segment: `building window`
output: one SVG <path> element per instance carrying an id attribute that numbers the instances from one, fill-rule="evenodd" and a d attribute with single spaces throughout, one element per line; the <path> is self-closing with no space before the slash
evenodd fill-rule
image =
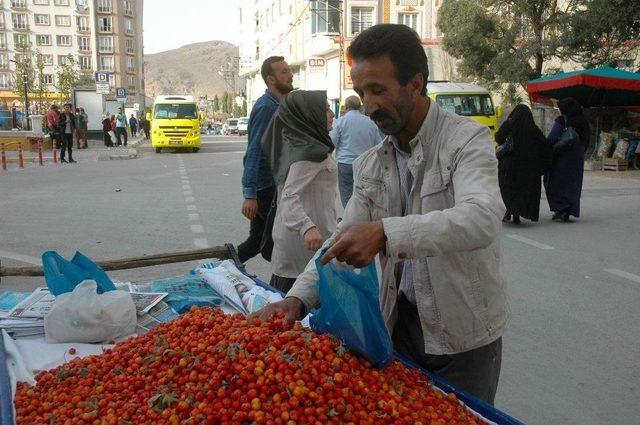
<path id="1" fill-rule="evenodd" d="M 50 25 L 50 16 L 46 14 L 36 14 L 35 13 L 34 18 L 35 25 Z"/>
<path id="2" fill-rule="evenodd" d="M 418 31 L 418 27 L 417 23 L 418 19 L 418 14 L 416 13 L 399 13 L 398 16 L 398 23 L 403 24 L 411 28 L 415 31 L 417 32 Z"/>
<path id="3" fill-rule="evenodd" d="M 36 5 L 49 5 L 49 0 L 33 0 L 33 4 Z"/>
<path id="4" fill-rule="evenodd" d="M 47 54 L 45 55 L 41 55 L 43 65 L 53 65 L 53 55 Z"/>
<path id="5" fill-rule="evenodd" d="M 0 33 L 0 48 L 4 49 L 7 48 L 7 44 L 6 35 L 5 33 Z"/>
<path id="6" fill-rule="evenodd" d="M 112 56 L 100 56 L 99 63 L 99 70 L 102 71 L 111 71 L 111 73 L 114 69 L 114 57 Z"/>
<path id="7" fill-rule="evenodd" d="M 83 12 L 88 10 L 88 1 L 86 0 L 75 0 L 76 2 L 76 10 L 79 12 Z"/>
<path id="8" fill-rule="evenodd" d="M 99 0 L 98 3 L 98 12 L 107 13 L 111 13 L 112 9 L 112 1 L 110 0 Z"/>
<path id="9" fill-rule="evenodd" d="M 106 17 L 100 17 L 98 20 L 98 27 L 100 32 L 112 32 L 113 27 L 112 24 L 112 19 L 111 15 Z"/>
<path id="10" fill-rule="evenodd" d="M 86 32 L 90 30 L 89 23 L 89 17 L 85 16 L 81 16 L 76 18 L 77 24 L 77 31 L 82 32 Z"/>
<path id="11" fill-rule="evenodd" d="M 340 17 L 340 0 L 311 0 L 311 20 L 312 34 L 333 33 L 339 33 Z"/>
<path id="12" fill-rule="evenodd" d="M 10 79 L 8 74 L 0 74 L 0 87 L 3 88 L 8 88 L 10 85 Z"/>
<path id="13" fill-rule="evenodd" d="M 1 54 L 0 55 L 0 68 L 2 68 L 4 69 L 9 67 L 9 60 L 7 54 L 3 54 L 5 53 Z"/>
<path id="14" fill-rule="evenodd" d="M 133 20 L 129 19 L 125 19 L 125 33 L 129 34 L 133 34 L 134 32 L 133 24 Z"/>
<path id="15" fill-rule="evenodd" d="M 124 13 L 127 15 L 132 16 L 133 14 L 133 2 L 130 0 L 124 0 Z"/>
<path id="16" fill-rule="evenodd" d="M 128 87 L 129 91 L 135 91 L 136 89 L 136 77 L 134 76 L 129 76 L 127 77 Z"/>
<path id="17" fill-rule="evenodd" d="M 36 35 L 36 45 L 41 46 L 51 46 L 52 42 L 51 37 L 51 35 Z"/>
<path id="18" fill-rule="evenodd" d="M 134 44 L 134 40 L 130 38 L 126 38 L 125 41 L 125 49 L 126 53 L 130 54 L 134 54 L 135 53 Z"/>
<path id="19" fill-rule="evenodd" d="M 91 38 L 82 36 L 77 38 L 78 44 L 78 49 L 81 51 L 89 51 L 91 50 L 90 43 L 90 39 Z"/>
<path id="20" fill-rule="evenodd" d="M 56 26 L 71 26 L 71 21 L 70 16 L 62 15 L 56 15 L 55 18 L 55 22 Z"/>
<path id="21" fill-rule="evenodd" d="M 25 34 L 13 34 L 14 40 L 14 46 L 19 49 L 24 49 L 29 47 L 29 40 L 27 35 Z"/>
<path id="22" fill-rule="evenodd" d="M 43 81 L 45 84 L 52 85 L 54 84 L 54 76 L 51 74 L 43 74 Z"/>
<path id="23" fill-rule="evenodd" d="M 11 0 L 11 8 L 19 9 L 23 9 L 26 8 L 26 1 L 24 0 Z"/>
<path id="24" fill-rule="evenodd" d="M 0 29 L 4 29 L 5 28 L 5 24 L 4 15 L 3 13 L 0 13 Z"/>
<path id="25" fill-rule="evenodd" d="M 351 34 L 354 35 L 361 32 L 365 30 L 373 25 L 373 8 L 369 7 L 353 7 L 351 10 Z"/>
<path id="26" fill-rule="evenodd" d="M 27 15 L 25 14 L 12 13 L 12 18 L 13 28 L 16 29 L 26 29 L 28 20 L 27 19 Z"/>
<path id="27" fill-rule="evenodd" d="M 69 0 L 54 0 L 54 5 L 57 6 L 68 6 L 69 4 Z"/>
<path id="28" fill-rule="evenodd" d="M 109 53 L 113 52 L 114 48 L 113 37 L 109 36 L 99 36 L 98 39 L 98 51 L 102 53 Z"/>
<path id="29" fill-rule="evenodd" d="M 79 59 L 80 69 L 83 70 L 90 70 L 92 69 L 91 62 L 91 57 L 87 56 L 80 56 Z"/>
<path id="30" fill-rule="evenodd" d="M 59 46 L 71 46 L 72 44 L 72 36 L 68 35 L 58 35 L 56 38 L 56 44 Z"/>
<path id="31" fill-rule="evenodd" d="M 72 59 L 71 55 L 58 55 L 58 65 L 62 66 L 65 65 L 71 65 L 72 63 Z"/>
<path id="32" fill-rule="evenodd" d="M 127 60 L 127 72 L 134 72 L 135 70 L 135 59 L 132 57 L 128 57 Z"/>

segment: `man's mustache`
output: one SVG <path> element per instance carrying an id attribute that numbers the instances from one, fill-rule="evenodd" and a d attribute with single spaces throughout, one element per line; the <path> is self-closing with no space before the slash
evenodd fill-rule
<path id="1" fill-rule="evenodd" d="M 370 115 L 370 119 L 374 121 L 381 121 L 386 119 L 390 119 L 392 118 L 390 113 L 384 110 L 380 109 Z"/>

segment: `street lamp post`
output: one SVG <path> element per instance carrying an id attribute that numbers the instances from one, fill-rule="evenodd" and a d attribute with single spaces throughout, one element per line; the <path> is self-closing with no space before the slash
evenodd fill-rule
<path id="1" fill-rule="evenodd" d="M 24 92 L 25 112 L 26 121 L 25 126 L 26 126 L 26 130 L 30 130 L 29 113 L 29 109 L 28 88 L 28 75 L 26 71 L 23 71 L 22 78 Z"/>

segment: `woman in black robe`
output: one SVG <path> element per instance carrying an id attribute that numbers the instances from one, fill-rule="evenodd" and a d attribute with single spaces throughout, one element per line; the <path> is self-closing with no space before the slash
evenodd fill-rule
<path id="1" fill-rule="evenodd" d="M 534 221 L 538 221 L 541 192 L 541 176 L 549 168 L 551 161 L 551 151 L 544 135 L 535 123 L 530 108 L 523 104 L 519 104 L 511 113 L 506 121 L 502 124 L 495 137 L 498 144 L 512 143 L 512 147 L 509 151 L 499 158 L 499 183 L 501 192 L 507 211 L 503 220 L 506 222 L 513 218 L 513 223 L 520 224 L 520 217 Z"/>
<path id="2" fill-rule="evenodd" d="M 580 139 L 579 143 L 576 143 L 566 151 L 557 155 L 554 153 L 552 169 L 544 176 L 544 183 L 547 197 L 550 208 L 554 213 L 553 220 L 569 221 L 571 216 L 580 217 L 580 202 L 583 178 L 585 153 L 590 141 L 590 128 L 587 120 L 584 115 L 581 105 L 574 98 L 567 98 L 559 101 L 558 106 L 562 115 L 555 120 L 555 124 L 548 137 L 548 141 L 551 146 L 558 142 L 566 127 L 570 126 L 574 128 Z"/>

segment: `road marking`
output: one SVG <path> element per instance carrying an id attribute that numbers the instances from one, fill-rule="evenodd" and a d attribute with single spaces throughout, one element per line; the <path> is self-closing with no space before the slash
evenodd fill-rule
<path id="1" fill-rule="evenodd" d="M 627 279 L 637 283 L 640 283 L 640 276 L 631 273 L 616 269 L 604 269 L 604 271 L 613 275 Z"/>
<path id="2" fill-rule="evenodd" d="M 8 251 L 0 251 L 0 257 L 15 260 L 24 263 L 36 265 L 42 265 L 42 261 L 39 258 Z"/>
<path id="3" fill-rule="evenodd" d="M 513 234 L 508 234 L 507 237 L 521 242 L 540 249 L 545 250 L 552 250 L 555 248 L 553 247 L 536 241 L 519 235 Z"/>
<path id="4" fill-rule="evenodd" d="M 204 229 L 202 225 L 200 224 L 195 224 L 190 226 L 193 233 L 204 233 Z"/>
<path id="5" fill-rule="evenodd" d="M 190 221 L 199 221 L 200 219 L 200 215 L 197 213 L 189 213 L 188 216 Z"/>
<path id="6" fill-rule="evenodd" d="M 182 185 L 182 189 L 185 190 L 191 190 L 191 186 L 188 184 L 184 184 L 186 185 Z"/>
<path id="7" fill-rule="evenodd" d="M 183 195 L 188 196 L 193 195 L 193 191 L 189 190 L 184 190 L 183 193 Z"/>
<path id="8" fill-rule="evenodd" d="M 193 203 L 195 202 L 195 198 L 193 197 L 185 197 L 185 202 L 188 203 Z"/>
<path id="9" fill-rule="evenodd" d="M 194 244 L 196 248 L 205 249 L 205 248 L 209 248 L 210 246 L 206 238 L 197 238 L 199 239 L 194 239 Z"/>
<path id="10" fill-rule="evenodd" d="M 183 179 L 181 182 L 183 183 L 181 184 L 190 184 L 190 182 L 188 178 L 187 179 Z"/>
<path id="11" fill-rule="evenodd" d="M 196 205 L 191 204 L 186 206 L 187 210 L 192 211 L 197 211 L 197 209 Z"/>

